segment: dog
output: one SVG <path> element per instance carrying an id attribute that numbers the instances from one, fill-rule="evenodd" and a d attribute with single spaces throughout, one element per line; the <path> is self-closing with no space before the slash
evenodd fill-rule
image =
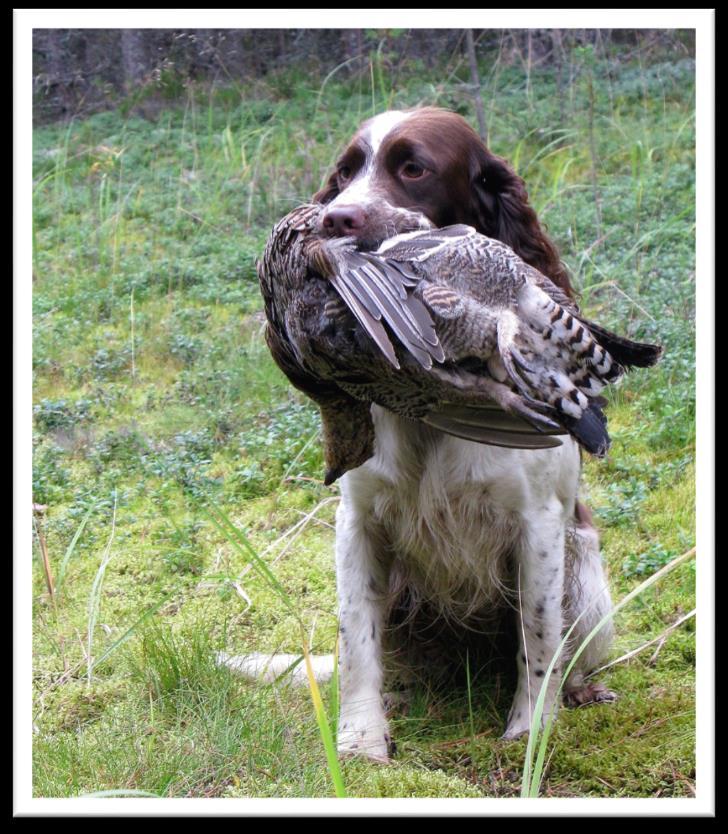
<path id="1" fill-rule="evenodd" d="M 338 752 L 388 762 L 393 746 L 383 698 L 386 667 L 393 661 L 406 668 L 410 644 L 440 645 L 424 665 L 445 667 L 465 637 L 484 640 L 497 612 L 509 605 L 516 611 L 518 681 L 503 738 L 514 739 L 529 731 L 538 694 L 567 628 L 574 625 L 569 645 L 578 645 L 613 608 L 596 532 L 588 507 L 578 500 L 581 464 L 579 448 L 570 437 L 558 448 L 527 450 L 489 446 L 456 438 L 373 405 L 375 455 L 340 479 L 341 497 L 336 516 L 336 569 L 340 624 Z M 396 233 L 460 223 L 505 243 L 573 298 L 568 273 L 529 203 L 525 185 L 505 160 L 491 153 L 463 118 L 443 109 L 428 107 L 405 111 L 388 111 L 364 122 L 345 149 L 323 188 L 312 199 L 324 205 L 319 231 L 323 235 L 354 238 L 361 249 L 371 250 Z M 610 619 L 584 650 L 565 684 L 569 699 L 577 703 L 613 699 L 613 693 L 585 679 L 609 651 L 613 631 Z M 251 675 L 274 677 L 290 660 L 252 655 L 227 664 Z M 542 723 L 557 712 L 565 654 L 561 655 L 547 681 Z M 332 664 L 319 656 L 317 671 L 324 678 Z"/>

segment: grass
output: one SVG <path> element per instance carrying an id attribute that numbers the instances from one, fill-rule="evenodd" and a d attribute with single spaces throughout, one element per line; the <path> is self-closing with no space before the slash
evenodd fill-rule
<path id="1" fill-rule="evenodd" d="M 149 121 L 118 111 L 37 129 L 34 148 L 34 501 L 47 509 L 36 517 L 56 584 L 51 596 L 38 537 L 34 533 L 34 789 L 36 796 L 74 796 L 105 791 L 140 791 L 160 796 L 334 796 L 335 790 L 309 692 L 249 685 L 213 665 L 216 651 L 333 651 L 337 627 L 332 543 L 336 492 L 323 487 L 318 414 L 279 374 L 265 348 L 254 262 L 275 219 L 316 191 L 342 143 L 363 118 L 386 107 L 431 102 L 474 114 L 458 73 L 401 75 L 394 89 L 379 55 L 369 78 L 335 72 L 323 83 L 292 72 L 230 90 L 187 89 L 186 98 Z M 502 65 L 482 76 L 491 147 L 514 161 L 574 277 L 588 315 L 622 332 L 667 346 L 659 368 L 635 373 L 610 396 L 609 416 L 613 445 L 608 461 L 585 461 L 584 492 L 598 519 L 613 595 L 620 600 L 658 569 L 694 546 L 694 68 L 688 59 L 647 65 L 587 56 L 561 102 L 552 72 L 533 68 L 527 81 L 519 68 Z M 694 620 L 688 619 L 652 648 L 606 670 L 599 678 L 621 695 L 613 706 L 562 711 L 551 735 L 540 789 L 543 796 L 693 796 L 694 787 Z M 512 690 L 506 671 L 468 668 L 468 686 L 448 692 L 419 691 L 392 719 L 398 759 L 387 769 L 352 760 L 341 764 L 341 782 L 348 796 L 519 796 L 527 743 L 499 741 Z M 681 565 L 617 614 L 614 659 L 656 637 L 694 608 L 694 562 Z M 321 710 L 335 714 L 334 693 L 321 690 Z M 209 515 L 216 507 L 249 545 Z M 601 236 L 596 234 L 595 186 L 600 196 Z"/>
<path id="2" fill-rule="evenodd" d="M 541 725 L 545 700 L 548 688 L 548 682 L 559 659 L 563 654 L 569 638 L 579 622 L 581 614 L 565 633 L 557 650 L 550 661 L 534 708 L 532 721 L 527 743 L 526 757 L 523 774 L 522 797 L 539 797 L 544 761 L 550 736 L 553 729 L 553 715 L 549 714 L 542 730 Z M 575 647 L 566 664 L 558 686 L 557 697 L 562 691 L 564 683 L 591 641 L 605 624 L 614 618 L 619 611 L 633 599 L 638 598 L 647 588 L 667 575 L 688 559 L 695 556 L 695 547 L 689 551 L 673 560 L 649 577 L 613 606 L 612 610 L 605 614 L 578 646 Z M 672 627 L 663 631 L 663 636 L 667 635 Z"/>

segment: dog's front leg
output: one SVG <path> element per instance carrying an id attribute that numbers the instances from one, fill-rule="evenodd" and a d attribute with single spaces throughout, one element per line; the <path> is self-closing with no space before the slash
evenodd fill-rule
<path id="1" fill-rule="evenodd" d="M 383 670 L 382 665 L 382 643 L 388 575 L 388 570 L 380 542 L 366 529 L 363 518 L 343 500 L 337 512 L 336 553 L 337 585 L 340 625 L 339 657 L 340 711 L 338 726 L 338 750 L 340 755 L 362 755 L 379 762 L 387 762 L 391 741 L 382 699 Z"/>
<path id="2" fill-rule="evenodd" d="M 517 689 L 509 715 L 504 739 L 516 738 L 529 731 L 538 697 L 552 658 L 558 650 L 562 638 L 563 624 L 562 600 L 564 585 L 565 525 L 561 503 L 555 500 L 552 505 L 542 508 L 537 518 L 525 519 L 524 529 L 518 556 L 516 579 L 518 595 L 517 627 L 519 632 L 518 673 Z M 550 714 L 555 717 L 558 706 L 557 693 L 564 659 L 560 655 L 548 680 L 541 722 L 544 726 Z"/>

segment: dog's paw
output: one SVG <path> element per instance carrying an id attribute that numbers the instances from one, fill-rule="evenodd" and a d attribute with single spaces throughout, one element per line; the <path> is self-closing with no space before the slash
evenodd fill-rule
<path id="1" fill-rule="evenodd" d="M 603 703 L 609 703 L 617 700 L 617 694 L 602 684 L 598 683 L 584 683 L 577 687 L 566 687 L 563 698 L 566 706 L 571 707 L 577 707 L 590 704 Z"/>
<path id="2" fill-rule="evenodd" d="M 394 747 L 386 720 L 380 718 L 367 722 L 343 717 L 340 721 L 338 733 L 337 748 L 339 756 L 343 758 L 352 757 L 364 757 L 375 762 L 386 764 L 390 762 L 390 756 L 394 754 Z"/>
<path id="3" fill-rule="evenodd" d="M 505 731 L 501 737 L 504 740 L 514 740 L 529 733 L 533 722 L 532 708 L 526 703 L 515 703 L 509 714 Z M 548 713 L 547 708 L 544 708 L 541 719 L 541 728 L 545 727 L 548 717 Z M 558 710 L 556 704 L 553 704 L 551 708 L 552 721 L 556 718 Z"/>
<path id="4" fill-rule="evenodd" d="M 527 718 L 524 719 L 515 717 L 508 721 L 506 728 L 500 739 L 507 741 L 518 739 L 530 731 L 530 723 Z"/>

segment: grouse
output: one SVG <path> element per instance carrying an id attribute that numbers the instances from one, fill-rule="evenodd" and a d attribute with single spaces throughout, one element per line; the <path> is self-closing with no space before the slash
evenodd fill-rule
<path id="1" fill-rule="evenodd" d="M 317 233 L 321 205 L 309 204 L 296 208 L 274 226 L 257 269 L 267 317 L 266 340 L 274 359 L 293 384 L 314 400 L 321 409 L 327 485 L 372 456 L 374 437 L 370 406 L 374 402 L 403 417 L 422 422 L 448 434 L 486 444 L 537 450 L 561 445 L 560 435 L 571 434 L 587 452 L 603 457 L 610 445 L 600 393 L 606 384 L 620 380 L 626 367 L 654 365 L 663 348 L 618 336 L 584 317 L 570 297 L 505 245 L 463 225 L 397 234 L 372 252 L 358 250 L 352 238 L 325 238 Z"/>

